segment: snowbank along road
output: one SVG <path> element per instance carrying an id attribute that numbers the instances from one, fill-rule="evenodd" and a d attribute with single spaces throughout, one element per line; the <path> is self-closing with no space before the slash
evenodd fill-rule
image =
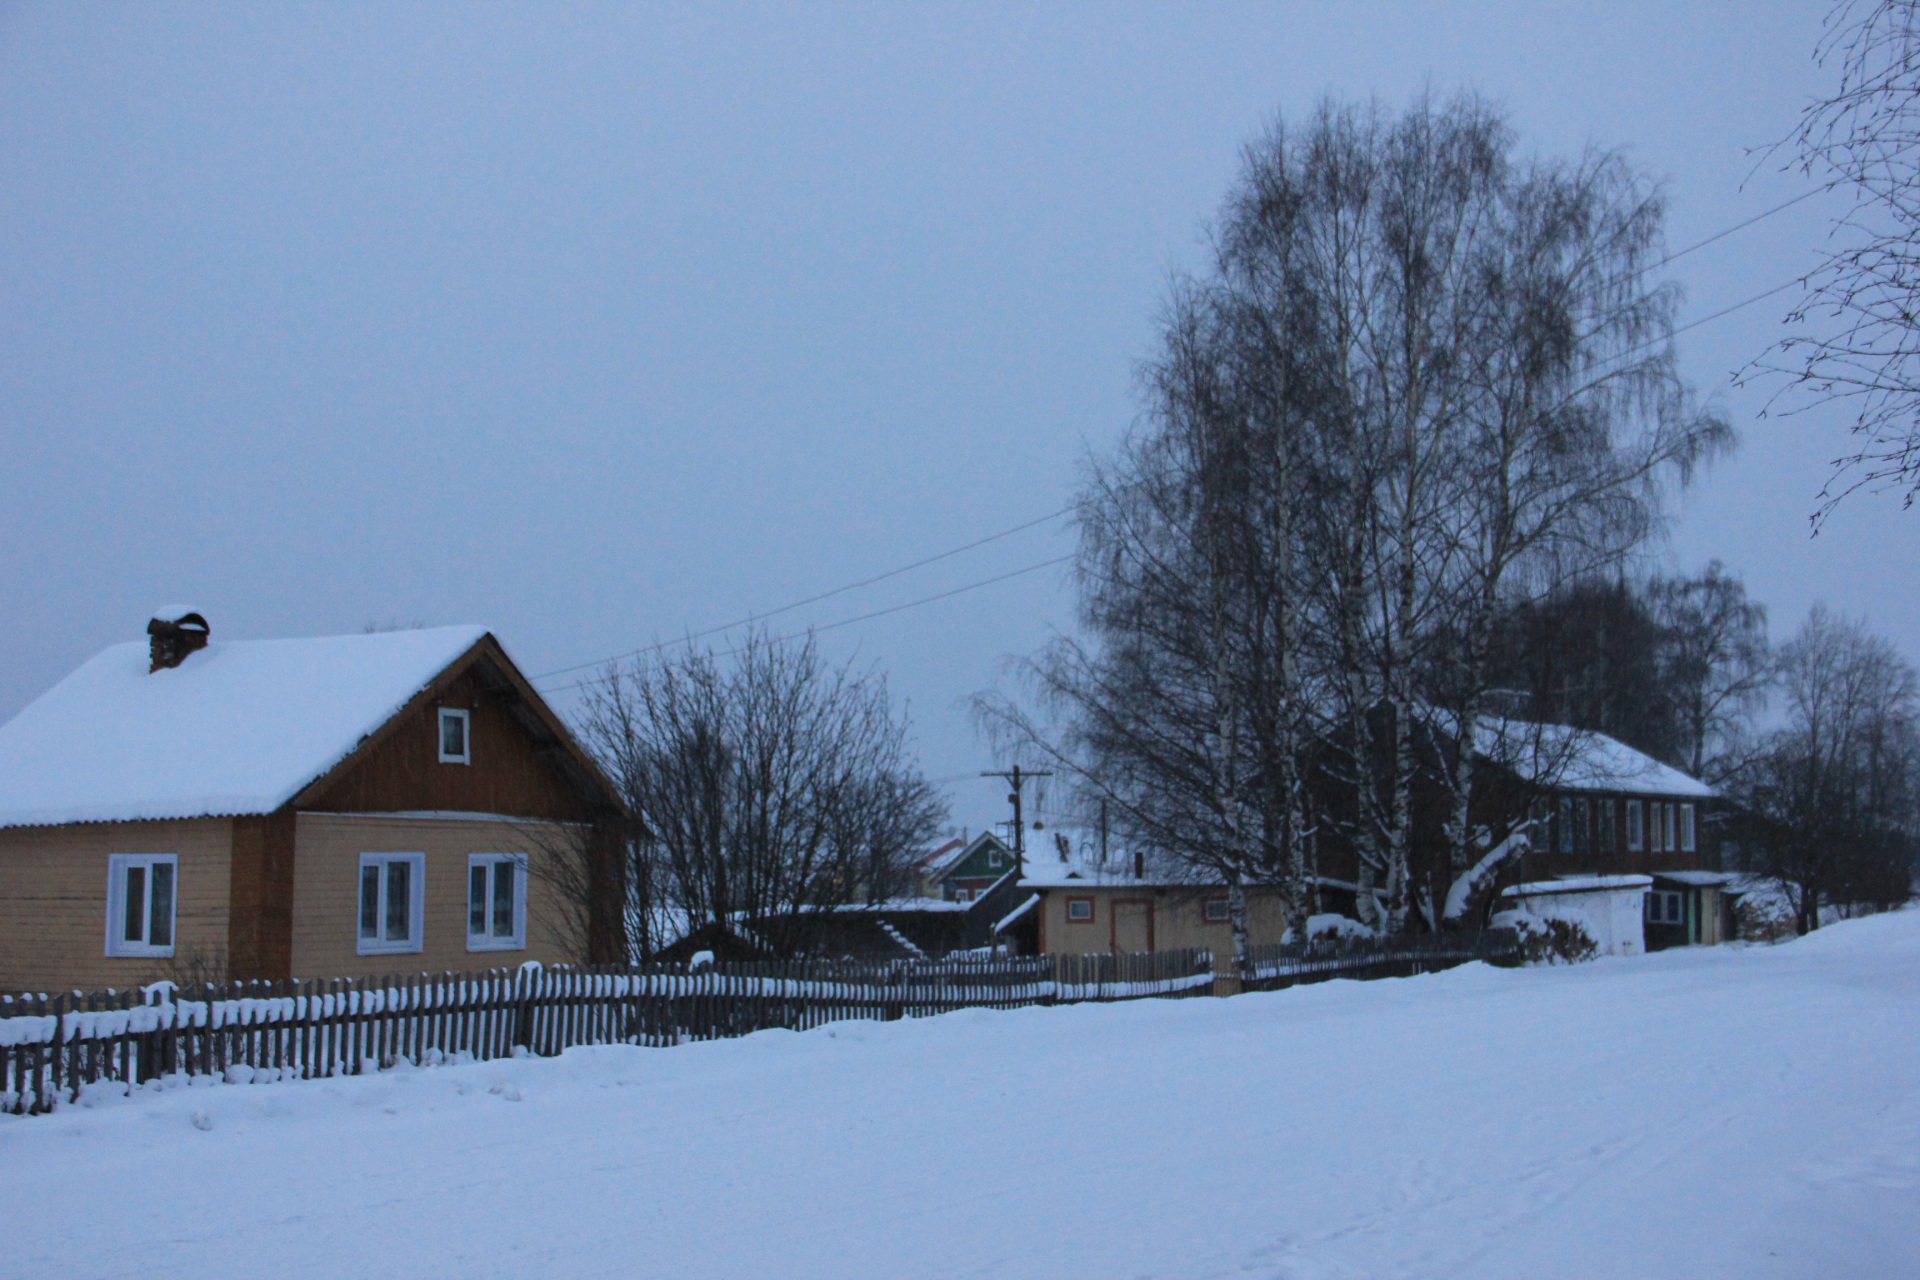
<path id="1" fill-rule="evenodd" d="M 0 1273 L 10 1276 L 745 1277 L 1714 1277 L 1920 1277 L 1920 911 L 1843 924 L 1778 948 L 1710 948 L 1551 970 L 1466 969 L 1403 981 L 1337 982 L 1268 995 L 952 1015 L 922 1022 L 844 1025 L 666 1050 L 576 1049 L 565 1056 L 300 1084 L 181 1086 L 0 1123 Z"/>

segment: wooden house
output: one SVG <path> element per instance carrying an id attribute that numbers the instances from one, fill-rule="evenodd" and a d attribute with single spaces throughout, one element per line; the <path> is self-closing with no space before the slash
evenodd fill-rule
<path id="1" fill-rule="evenodd" d="M 525 962 L 624 958 L 619 882 L 625 815 L 615 790 L 489 632 L 462 627 L 305 639 L 211 642 L 203 617 L 172 608 L 149 624 L 149 643 L 115 645 L 88 662 L 0 728 L 0 991 L 122 988 L 170 975 L 276 979 L 489 968 Z"/>
<path id="2" fill-rule="evenodd" d="M 968 841 L 952 840 L 936 849 L 916 866 L 923 897 L 951 902 L 970 903 L 980 898 L 1015 867 L 1013 851 L 995 835 L 984 832 Z"/>
<path id="3" fill-rule="evenodd" d="M 1526 838 L 1472 896 L 1458 927 L 1478 928 L 1499 908 L 1564 910 L 1576 883 L 1582 891 L 1607 889 L 1607 918 L 1595 924 L 1620 954 L 1730 938 L 1733 876 L 1721 871 L 1713 789 L 1604 734 L 1507 720 L 1486 722 L 1476 736 L 1476 823 L 1494 844 L 1519 831 Z M 1159 951 L 1208 946 L 1219 956 L 1231 953 L 1232 939 L 1225 885 L 1197 882 L 1191 871 L 1152 858 L 1096 857 L 1090 839 L 1028 853 L 1018 906 L 998 931 L 1020 948 L 1046 952 Z M 1363 873 L 1354 850 L 1326 834 L 1313 849 L 1311 934 L 1366 928 L 1382 916 L 1378 885 Z M 1431 776 L 1415 787 L 1411 872 L 1436 912 L 1443 910 L 1454 876 L 1440 838 L 1446 794 Z M 1247 887 L 1249 941 L 1254 945 L 1282 942 L 1287 925 L 1279 894 L 1270 885 Z M 1630 925 L 1618 919 L 1621 888 L 1629 880 L 1637 916 Z"/>

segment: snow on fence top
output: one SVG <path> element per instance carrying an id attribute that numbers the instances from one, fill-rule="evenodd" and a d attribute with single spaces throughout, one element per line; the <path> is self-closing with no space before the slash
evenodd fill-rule
<path id="1" fill-rule="evenodd" d="M 109 647 L 0 727 L 0 827 L 264 813 L 273 811 L 334 766 L 487 633 L 479 627 L 446 628 L 335 637 L 210 643 L 173 669 L 149 673 L 146 642 Z"/>

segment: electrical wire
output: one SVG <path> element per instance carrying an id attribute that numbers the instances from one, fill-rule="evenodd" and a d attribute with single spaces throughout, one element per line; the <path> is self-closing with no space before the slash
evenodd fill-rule
<path id="1" fill-rule="evenodd" d="M 1075 507 L 1068 505 L 1048 514 L 897 568 L 766 611 L 690 634 L 670 642 L 660 642 L 606 657 L 551 670 L 530 678 L 537 681 L 653 652 L 760 621 L 913 571 L 1052 521 L 1072 511 Z"/>
<path id="2" fill-rule="evenodd" d="M 772 638 L 777 643 L 834 630 L 944 600 L 1021 576 L 1066 563 L 1075 557 L 1070 553 L 917 599 L 852 617 Z M 556 693 L 601 682 L 601 677 L 594 676 L 540 690 L 544 693 Z M 718 653 L 716 657 L 734 656 L 746 646 L 738 646 Z M 655 649 L 668 647 L 664 644 L 651 647 Z M 634 651 L 642 654 L 653 650 Z"/>
<path id="3" fill-rule="evenodd" d="M 530 678 L 535 682 L 655 652 L 777 616 L 920 569 L 1060 518 L 1075 509 L 1072 505 L 925 558 L 765 611 L 689 634 L 674 641 L 658 642 L 609 656 L 543 672 Z M 1654 271 L 1830 189 L 1823 186 L 1805 191 L 1663 257 L 1649 269 Z M 1067 561 L 1065 556 L 907 603 L 810 629 L 814 633 L 835 629 L 937 601 Z M 1619 359 L 1769 298 L 1804 281 L 1802 276 L 1676 328 L 1665 334 L 1620 353 Z M 582 680 L 554 687 L 551 691 L 582 687 L 593 680 Z M 718 656 L 729 656 L 739 651 L 734 649 Z"/>

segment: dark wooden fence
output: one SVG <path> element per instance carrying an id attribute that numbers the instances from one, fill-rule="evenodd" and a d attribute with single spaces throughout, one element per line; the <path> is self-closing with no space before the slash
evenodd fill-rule
<path id="1" fill-rule="evenodd" d="M 127 1089 L 177 1073 L 250 1082 L 357 1074 L 394 1065 L 556 1054 L 570 1046 L 596 1044 L 671 1045 L 778 1028 L 802 1030 L 836 1020 L 917 1018 L 954 1010 L 1181 995 L 1211 990 L 1213 957 L 1203 949 L 1152 954 L 960 959 L 908 964 L 806 963 L 731 964 L 692 973 L 669 968 L 541 969 L 309 982 L 257 983 L 36 997 L 0 997 L 0 1112 L 42 1113 L 104 1081 Z"/>
<path id="2" fill-rule="evenodd" d="M 1250 948 L 1247 989 L 1267 990 L 1338 977 L 1376 978 L 1433 972 L 1474 961 L 1517 966 L 1523 958 L 1518 937 L 1512 930 L 1499 929 L 1470 934 L 1449 934 L 1381 939 L 1362 937 L 1323 939 L 1306 944 L 1263 945 Z"/>

